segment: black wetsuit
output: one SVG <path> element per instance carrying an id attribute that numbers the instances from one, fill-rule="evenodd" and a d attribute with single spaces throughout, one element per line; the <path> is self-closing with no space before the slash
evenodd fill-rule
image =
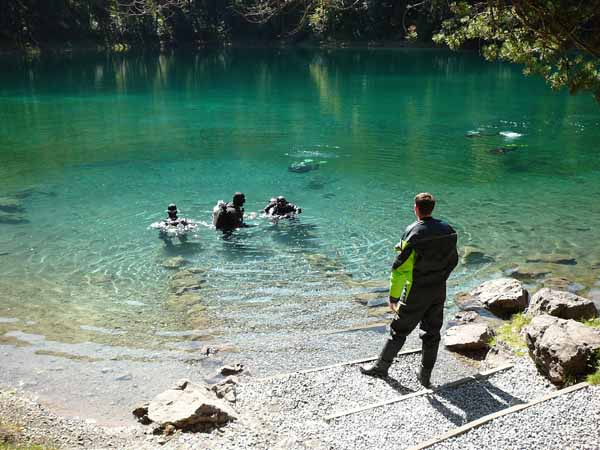
<path id="1" fill-rule="evenodd" d="M 290 203 L 286 203 L 288 204 L 282 205 L 276 204 L 272 206 L 270 205 L 265 208 L 265 212 L 269 215 L 274 216 L 286 216 L 299 214 L 302 210 L 295 205 Z"/>
<path id="2" fill-rule="evenodd" d="M 214 222 L 215 228 L 219 230 L 230 231 L 244 226 L 243 218 L 244 212 L 244 208 L 237 206 L 230 202 L 220 208 L 216 214 Z"/>
<path id="3" fill-rule="evenodd" d="M 397 314 L 390 326 L 391 339 L 389 356 L 393 359 L 404 343 L 407 337 L 420 322 L 421 336 L 423 349 L 422 356 L 422 366 L 432 370 L 436 360 L 440 339 L 440 331 L 443 324 L 444 303 L 446 298 L 446 280 L 458 263 L 457 242 L 457 234 L 453 228 L 443 221 L 429 217 L 411 224 L 406 230 L 402 238 L 400 251 L 393 264 L 390 287 L 390 298 L 399 300 Z"/>

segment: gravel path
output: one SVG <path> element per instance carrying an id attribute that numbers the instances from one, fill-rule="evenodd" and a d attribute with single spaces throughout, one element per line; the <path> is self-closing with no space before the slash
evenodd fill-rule
<path id="1" fill-rule="evenodd" d="M 455 438 L 453 438 L 431 447 L 432 450 L 472 450 L 501 449 L 505 450 L 520 449 L 539 450 L 554 449 L 579 449 L 596 450 L 600 449 L 600 385 L 591 387 L 558 397 L 515 414 L 504 416 Z"/>

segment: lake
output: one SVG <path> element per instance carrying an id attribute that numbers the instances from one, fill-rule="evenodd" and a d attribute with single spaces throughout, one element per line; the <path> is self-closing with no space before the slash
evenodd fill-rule
<path id="1" fill-rule="evenodd" d="M 489 279 L 518 269 L 530 287 L 540 286 L 544 279 L 564 277 L 584 294 L 597 283 L 600 264 L 600 107 L 591 97 L 552 92 L 539 78 L 525 78 L 517 66 L 484 62 L 475 54 L 428 50 L 377 49 L 305 50 L 226 49 L 174 55 L 97 55 L 44 58 L 30 62 L 3 57 L 0 78 L 0 195 L 5 204 L 0 219 L 0 341 L 5 347 L 34 345 L 36 354 L 93 362 L 99 353 L 138 361 L 149 355 L 164 363 L 202 350 L 212 342 L 229 342 L 249 353 L 280 335 L 302 336 L 376 322 L 382 317 L 355 300 L 361 296 L 382 293 L 402 230 L 413 220 L 412 201 L 415 194 L 426 190 L 437 196 L 436 214 L 457 228 L 461 248 L 475 247 L 484 257 L 458 267 L 450 281 L 448 310 L 453 310 L 453 296 Z M 246 221 L 252 226 L 225 238 L 210 227 L 211 211 L 217 200 L 230 201 L 235 190 L 246 193 L 246 213 L 259 212 L 272 196 L 283 195 L 304 209 L 298 221 L 274 224 L 259 216 Z M 198 232 L 186 241 L 167 246 L 148 225 L 162 218 L 169 203 L 176 202 L 182 215 L 200 223 Z M 187 297 L 174 295 L 170 279 L 176 271 L 163 266 L 166 260 L 181 256 L 201 281 L 201 290 Z M 293 174 L 287 167 L 309 158 L 319 170 Z"/>

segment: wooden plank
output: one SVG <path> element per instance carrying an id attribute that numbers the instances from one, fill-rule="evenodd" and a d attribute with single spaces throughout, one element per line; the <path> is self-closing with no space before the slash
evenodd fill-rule
<path id="1" fill-rule="evenodd" d="M 423 389 L 419 391 L 378 402 L 339 412 L 325 417 L 324 420 L 329 421 L 333 419 L 350 415 L 367 410 L 407 400 L 415 397 L 433 393 L 441 390 L 450 388 L 464 384 L 471 381 L 482 379 L 501 371 L 507 370 L 513 367 L 512 363 L 480 373 L 462 378 L 439 386 L 433 389 Z"/>
<path id="2" fill-rule="evenodd" d="M 567 388 L 550 393 L 530 402 L 513 406 L 477 419 L 457 428 L 412 447 L 406 450 L 423 450 L 453 437 L 455 437 L 500 417 L 520 411 L 560 396 L 588 387 L 588 383 L 584 382 Z"/>
<path id="3" fill-rule="evenodd" d="M 342 362 L 329 365 L 316 367 L 293 372 L 286 373 L 258 379 L 258 381 L 276 379 L 284 378 L 290 376 L 295 375 L 306 374 L 330 369 L 335 368 L 342 367 L 348 365 L 354 365 L 374 361 L 379 357 L 372 357 Z M 409 355 L 410 354 L 420 353 L 422 349 L 410 349 L 399 352 L 397 356 Z"/>

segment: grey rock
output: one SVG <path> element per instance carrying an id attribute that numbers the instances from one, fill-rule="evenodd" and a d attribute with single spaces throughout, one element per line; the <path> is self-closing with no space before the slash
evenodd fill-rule
<path id="1" fill-rule="evenodd" d="M 235 375 L 239 374 L 244 371 L 244 366 L 241 364 L 236 364 L 233 366 L 224 366 L 219 370 L 220 374 L 224 376 Z"/>
<path id="2" fill-rule="evenodd" d="M 488 347 L 488 342 L 492 334 L 492 333 L 487 324 L 475 322 L 450 328 L 448 329 L 444 338 L 444 345 L 449 349 L 455 351 L 468 351 L 481 350 Z"/>
<path id="3" fill-rule="evenodd" d="M 540 372 L 554 384 L 561 385 L 595 371 L 594 365 L 596 352 L 600 351 L 600 330 L 589 327 L 573 320 L 567 320 L 544 314 L 535 317 L 525 329 L 525 336 L 529 351 Z"/>
<path id="4" fill-rule="evenodd" d="M 493 369 L 514 362 L 514 358 L 511 352 L 504 348 L 499 346 L 497 346 L 490 349 L 485 358 L 483 362 L 482 360 L 480 371 L 485 371 Z"/>
<path id="5" fill-rule="evenodd" d="M 528 304 L 529 298 L 528 292 L 519 281 L 511 278 L 502 278 L 485 282 L 470 292 L 470 296 L 474 300 L 484 305 L 487 309 L 496 314 L 504 316 L 525 310 Z"/>
<path id="6" fill-rule="evenodd" d="M 236 386 L 239 385 L 239 381 L 237 377 L 233 376 L 229 376 L 224 380 L 219 383 L 212 386 L 211 390 L 216 393 L 218 398 L 223 398 L 231 403 L 235 403 L 236 399 Z"/>
<path id="7" fill-rule="evenodd" d="M 205 431 L 237 419 L 237 413 L 225 402 L 217 397 L 215 393 L 206 386 L 193 383 L 182 379 L 175 388 L 165 391 L 157 396 L 149 403 L 147 415 L 150 421 L 157 424 L 163 429 L 169 425 L 185 431 Z"/>
<path id="8" fill-rule="evenodd" d="M 547 314 L 565 319 L 573 319 L 577 320 L 590 319 L 598 316 L 598 312 L 593 302 L 585 298 L 576 295 L 572 293 L 547 288 L 543 288 L 534 294 L 530 302 L 528 309 L 528 313 L 532 315 Z"/>
<path id="9" fill-rule="evenodd" d="M 524 281 L 533 281 L 538 280 L 543 278 L 552 272 L 546 268 L 534 267 L 529 267 L 518 267 L 506 269 L 504 272 L 505 275 L 509 277 Z"/>
<path id="10" fill-rule="evenodd" d="M 175 273 L 171 278 L 169 282 L 169 286 L 170 290 L 178 295 L 181 295 L 186 292 L 200 290 L 205 282 L 205 280 L 199 275 L 205 271 L 199 271 L 199 269 L 185 269 Z"/>

